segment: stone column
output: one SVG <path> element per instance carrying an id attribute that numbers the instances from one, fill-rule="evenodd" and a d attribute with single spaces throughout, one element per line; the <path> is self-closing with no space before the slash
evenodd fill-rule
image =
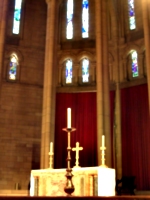
<path id="1" fill-rule="evenodd" d="M 59 69 L 58 74 L 59 72 L 58 77 L 58 86 L 61 86 L 62 84 L 62 72 L 63 68 L 61 63 L 59 63 L 58 71 Z"/>
<path id="2" fill-rule="evenodd" d="M 78 78 L 79 74 L 78 73 L 79 67 L 79 63 L 75 62 L 74 61 L 73 72 L 73 77 L 74 81 L 73 84 L 77 86 L 78 84 Z"/>
<path id="3" fill-rule="evenodd" d="M 54 131 L 55 125 L 54 121 L 55 117 L 55 96 L 56 92 L 55 79 L 55 70 L 56 66 L 55 61 L 56 61 L 55 57 L 56 53 L 55 54 L 56 48 L 56 37 L 57 33 L 56 26 L 56 18 L 57 14 L 56 11 L 56 7 L 57 1 L 55 0 L 46 0 L 47 4 L 47 22 L 46 39 L 45 62 L 44 77 L 43 98 L 43 103 L 42 124 L 41 145 L 41 168 L 48 168 L 49 166 L 49 154 L 48 156 L 49 150 L 50 142 L 54 142 Z"/>
<path id="4" fill-rule="evenodd" d="M 150 110 L 150 20 L 149 16 L 150 10 L 150 4 L 149 0 L 142 0 L 142 8 L 143 18 L 144 32 L 145 46 L 146 60 L 147 74 L 147 78 L 148 90 L 149 106 L 149 112 Z"/>
<path id="5" fill-rule="evenodd" d="M 1 9 L 0 16 L 0 76 L 1 78 L 2 69 L 3 53 L 4 48 L 5 36 L 6 23 L 6 19 L 8 4 L 8 0 L 2 0 L 4 1 L 0 1 L 0 11 Z"/>
<path id="6" fill-rule="evenodd" d="M 115 146 L 115 150 L 114 155 L 115 153 L 115 160 L 114 158 L 115 163 L 114 163 L 116 171 L 116 177 L 117 179 L 121 179 L 122 175 L 122 148 L 121 131 L 121 110 L 120 97 L 120 93 L 119 82 L 116 82 L 115 100 L 114 117 L 114 125 L 113 129 L 114 131 L 113 135 L 114 133 Z"/>
<path id="7" fill-rule="evenodd" d="M 123 28 L 122 24 L 123 20 L 122 17 L 118 19 L 119 14 L 121 14 L 123 3 L 122 1 L 118 1 L 115 7 L 113 3 L 113 1 L 109 1 L 110 5 L 110 9 L 112 18 L 112 38 L 114 58 L 113 69 L 113 80 L 114 80 L 116 84 L 115 93 L 114 112 L 113 134 L 114 152 L 114 167 L 116 170 L 116 179 L 121 179 L 122 175 L 122 149 L 121 130 L 121 111 L 120 92 L 120 81 L 125 81 L 127 76 L 126 73 L 127 73 L 126 66 L 126 59 L 122 60 L 121 59 L 122 56 L 120 50 L 120 46 L 122 43 L 123 32 L 122 28 Z M 122 68 L 122 70 L 118 69 Z"/>
<path id="8" fill-rule="evenodd" d="M 108 46 L 107 41 L 108 43 L 107 34 L 107 19 L 106 15 L 107 11 L 106 6 L 107 1 L 101 0 L 95 0 L 95 9 L 96 21 L 95 19 L 96 27 L 96 58 L 97 64 L 96 68 L 97 88 L 97 141 L 98 165 L 101 165 L 101 153 L 100 148 L 102 139 L 102 135 L 105 135 L 106 143 L 105 141 L 106 147 L 106 165 L 111 168 L 111 147 L 110 126 L 110 108 L 109 97 L 110 99 L 109 92 L 109 80 L 108 59 Z"/>
<path id="9" fill-rule="evenodd" d="M 139 54 L 138 55 L 138 60 L 139 66 L 143 66 L 139 69 L 139 78 L 143 78 L 144 76 L 144 65 L 143 67 L 144 63 L 143 60 L 144 62 L 144 56 L 143 52 Z"/>

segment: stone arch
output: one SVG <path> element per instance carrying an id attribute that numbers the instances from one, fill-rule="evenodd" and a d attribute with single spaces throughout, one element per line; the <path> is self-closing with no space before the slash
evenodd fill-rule
<path id="1" fill-rule="evenodd" d="M 80 62 L 83 58 L 87 57 L 91 62 L 95 61 L 95 55 L 88 51 L 83 51 L 79 53 L 77 57 L 77 61 Z"/>
<path id="2" fill-rule="evenodd" d="M 61 55 L 61 57 L 59 59 L 59 65 L 61 65 L 68 59 L 72 59 L 73 62 L 77 61 L 76 60 L 76 55 L 72 53 L 68 53 Z"/>
<path id="3" fill-rule="evenodd" d="M 15 54 L 17 55 L 19 62 L 19 63 L 23 61 L 23 56 L 21 52 L 20 50 L 19 52 L 19 50 L 15 48 L 10 48 L 12 49 L 7 50 L 5 54 L 5 59 L 9 59 L 10 57 L 10 55 Z"/>
<path id="4" fill-rule="evenodd" d="M 134 50 L 137 51 L 138 54 L 142 53 L 142 50 L 141 49 L 138 45 L 134 44 L 130 44 L 132 45 L 128 45 L 125 49 L 123 58 L 127 58 L 131 52 L 132 51 Z"/>

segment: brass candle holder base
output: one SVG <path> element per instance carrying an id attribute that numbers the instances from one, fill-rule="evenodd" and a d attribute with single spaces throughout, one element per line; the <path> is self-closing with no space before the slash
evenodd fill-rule
<path id="1" fill-rule="evenodd" d="M 67 151 L 68 153 L 66 161 L 67 159 L 67 167 L 66 172 L 67 172 L 65 176 L 66 176 L 67 180 L 66 185 L 64 189 L 64 190 L 67 194 L 67 196 L 71 196 L 71 195 L 74 191 L 75 190 L 74 186 L 72 182 L 72 177 L 73 177 L 71 165 L 71 152 L 70 139 L 71 135 L 69 134 L 77 129 L 74 128 L 66 128 L 62 129 L 62 130 L 67 132 L 68 134 L 68 144 Z"/>
<path id="2" fill-rule="evenodd" d="M 49 169 L 53 169 L 53 159 L 54 153 L 49 152 Z"/>
<path id="3" fill-rule="evenodd" d="M 72 169 L 66 169 L 67 172 L 65 176 L 66 176 L 67 180 L 66 185 L 64 189 L 64 190 L 67 194 L 67 196 L 71 196 L 71 195 L 74 191 L 75 189 L 73 184 L 72 181 L 73 174 L 72 173 Z"/>
<path id="4" fill-rule="evenodd" d="M 105 153 L 106 147 L 100 147 L 100 150 L 103 152 L 101 153 L 102 159 L 101 157 L 102 165 L 101 163 L 100 167 L 108 168 L 107 167 L 105 164 Z"/>

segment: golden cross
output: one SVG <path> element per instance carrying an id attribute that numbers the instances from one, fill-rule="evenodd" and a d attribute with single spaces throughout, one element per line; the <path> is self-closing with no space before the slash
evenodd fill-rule
<path id="1" fill-rule="evenodd" d="M 84 148 L 79 146 L 79 142 L 76 142 L 76 147 L 72 148 L 72 151 L 76 151 L 76 165 L 73 167 L 79 167 L 79 151 L 84 150 L 82 149 Z"/>

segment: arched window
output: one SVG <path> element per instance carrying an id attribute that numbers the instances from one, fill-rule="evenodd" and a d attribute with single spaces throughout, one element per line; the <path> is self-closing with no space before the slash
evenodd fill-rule
<path id="1" fill-rule="evenodd" d="M 132 30 L 136 28 L 135 15 L 134 2 L 134 0 L 128 0 L 128 4 L 129 18 L 129 24 L 130 30 Z"/>
<path id="2" fill-rule="evenodd" d="M 66 84 L 71 83 L 72 83 L 72 60 L 70 59 L 66 61 Z"/>
<path id="3" fill-rule="evenodd" d="M 10 58 L 8 72 L 8 79 L 11 80 L 16 80 L 17 76 L 17 72 L 18 62 L 18 58 L 16 54 L 12 54 Z"/>
<path id="4" fill-rule="evenodd" d="M 82 61 L 82 82 L 84 83 L 89 82 L 89 60 L 86 58 L 85 57 Z"/>
<path id="5" fill-rule="evenodd" d="M 14 12 L 13 25 L 13 29 L 12 30 L 13 34 L 19 34 L 20 30 L 20 26 L 21 12 L 22 0 L 15 0 Z"/>
<path id="6" fill-rule="evenodd" d="M 82 0 L 82 38 L 88 38 L 89 34 L 89 7 L 88 0 Z"/>
<path id="7" fill-rule="evenodd" d="M 72 22 L 73 18 L 73 0 L 68 0 L 67 3 L 67 20 L 66 35 L 67 40 L 68 39 L 72 39 L 73 37 L 73 20 Z"/>
<path id="8" fill-rule="evenodd" d="M 131 54 L 131 59 L 132 65 L 131 63 L 132 67 L 132 77 L 138 77 L 139 74 L 138 69 L 138 56 L 136 51 L 133 51 Z"/>

